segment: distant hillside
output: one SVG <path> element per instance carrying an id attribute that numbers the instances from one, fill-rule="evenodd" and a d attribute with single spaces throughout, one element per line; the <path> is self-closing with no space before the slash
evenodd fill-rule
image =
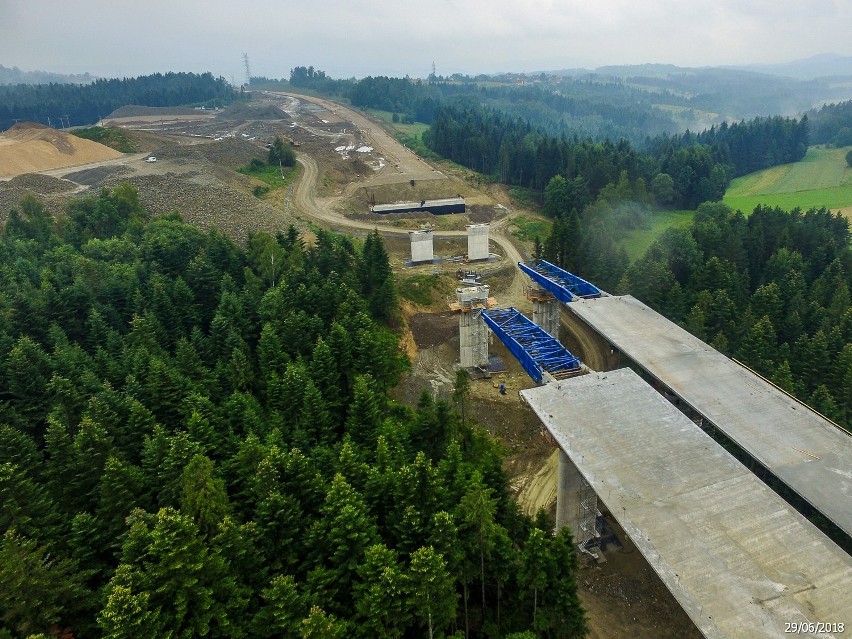
<path id="1" fill-rule="evenodd" d="M 852 78 L 852 57 L 833 54 L 821 54 L 807 58 L 779 64 L 749 65 L 736 68 L 806 80 L 819 78 L 845 76 Z"/>
<path id="2" fill-rule="evenodd" d="M 616 82 L 640 90 L 656 93 L 655 105 L 675 111 L 692 110 L 696 113 L 684 112 L 683 121 L 689 126 L 688 117 L 694 116 L 695 127 L 702 128 L 709 122 L 733 121 L 768 115 L 796 116 L 823 104 L 852 99 L 852 59 L 835 56 L 819 56 L 786 64 L 743 67 L 715 67 L 693 68 L 664 64 L 651 64 L 607 66 L 591 70 L 572 69 L 552 72 L 556 75 L 592 83 L 609 84 Z M 850 82 L 841 81 L 847 75 Z"/>
<path id="3" fill-rule="evenodd" d="M 788 211 L 797 207 L 803 209 L 826 207 L 833 211 L 839 211 L 847 216 L 852 216 L 852 171 L 844 160 L 848 148 L 834 149 L 812 146 L 802 161 L 773 167 L 744 176 L 733 181 L 726 193 L 723 201 L 733 209 L 749 213 L 758 205 L 777 206 Z"/>
<path id="4" fill-rule="evenodd" d="M 98 79 L 88 73 L 68 75 L 44 71 L 23 71 L 16 67 L 8 68 L 0 64 L 0 85 L 19 84 L 47 84 L 51 83 L 70 84 L 88 84 Z"/>

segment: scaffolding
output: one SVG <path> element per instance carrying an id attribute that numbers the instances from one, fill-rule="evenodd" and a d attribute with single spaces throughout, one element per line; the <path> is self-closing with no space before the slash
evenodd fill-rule
<path id="1" fill-rule="evenodd" d="M 601 513 L 598 507 L 598 496 L 583 475 L 580 473 L 580 485 L 578 505 L 578 517 L 579 523 L 577 531 L 573 531 L 575 536 L 575 542 L 581 551 L 587 551 L 591 547 L 597 544 L 600 534 L 597 523 Z"/>

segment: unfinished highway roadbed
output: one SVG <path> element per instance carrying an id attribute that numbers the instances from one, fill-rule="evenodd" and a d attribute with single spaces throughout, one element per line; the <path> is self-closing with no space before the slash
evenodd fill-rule
<path id="1" fill-rule="evenodd" d="M 753 372 L 725 356 L 630 295 L 573 301 L 565 307 L 635 364 L 668 389 L 679 399 L 736 444 L 848 535 L 852 535 L 852 436 Z"/>
<path id="2" fill-rule="evenodd" d="M 632 370 L 604 371 L 520 391 L 523 397 L 705 637 L 710 638 L 776 639 L 785 636 L 847 637 L 852 629 L 852 558 L 748 470 Z"/>

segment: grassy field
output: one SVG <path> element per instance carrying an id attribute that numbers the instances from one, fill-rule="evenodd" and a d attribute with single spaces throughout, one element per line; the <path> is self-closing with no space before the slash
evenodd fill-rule
<path id="1" fill-rule="evenodd" d="M 654 211 L 649 218 L 649 227 L 630 231 L 622 242 L 631 262 L 642 256 L 656 239 L 667 229 L 671 227 L 685 227 L 689 225 L 695 215 L 695 211 Z"/>
<path id="2" fill-rule="evenodd" d="M 550 233 L 552 225 L 552 221 L 539 218 L 530 218 L 522 215 L 518 215 L 511 221 L 515 228 L 511 229 L 511 233 L 520 240 L 532 242 L 537 237 L 543 243 Z"/>
<path id="3" fill-rule="evenodd" d="M 852 216 L 852 170 L 846 165 L 845 156 L 849 148 L 810 147 L 803 161 L 774 167 L 741 177 L 733 181 L 726 194 L 723 201 L 733 208 L 748 214 L 759 204 L 774 206 L 787 210 L 797 207 L 804 209 L 823 206 L 835 211 L 840 210 L 845 216 Z"/>
<path id="4" fill-rule="evenodd" d="M 299 172 L 298 166 L 290 167 L 285 168 L 283 176 L 278 166 L 272 166 L 257 164 L 253 165 L 251 164 L 238 169 L 239 172 L 262 182 L 269 186 L 255 186 L 254 195 L 260 198 L 271 190 L 287 187 L 293 183 Z"/>
<path id="5" fill-rule="evenodd" d="M 94 141 L 124 153 L 132 153 L 138 151 L 138 145 L 128 138 L 125 132 L 119 128 L 94 126 L 95 127 L 81 128 L 75 129 L 70 131 L 74 136 Z"/>

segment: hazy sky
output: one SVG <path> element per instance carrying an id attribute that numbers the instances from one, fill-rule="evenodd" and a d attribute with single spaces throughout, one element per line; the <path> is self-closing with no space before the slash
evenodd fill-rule
<path id="1" fill-rule="evenodd" d="M 852 0 L 393 0 L 204 0 L 0 0 L 0 63 L 6 67 L 122 77 L 161 71 L 208 71 L 242 83 L 245 76 L 241 53 L 248 53 L 252 74 L 288 78 L 291 67 L 310 64 L 334 77 L 380 75 L 423 77 L 429 73 L 434 60 L 438 74 L 550 70 L 565 68 L 653 62 L 692 66 L 784 62 L 821 53 L 852 55 Z"/>

